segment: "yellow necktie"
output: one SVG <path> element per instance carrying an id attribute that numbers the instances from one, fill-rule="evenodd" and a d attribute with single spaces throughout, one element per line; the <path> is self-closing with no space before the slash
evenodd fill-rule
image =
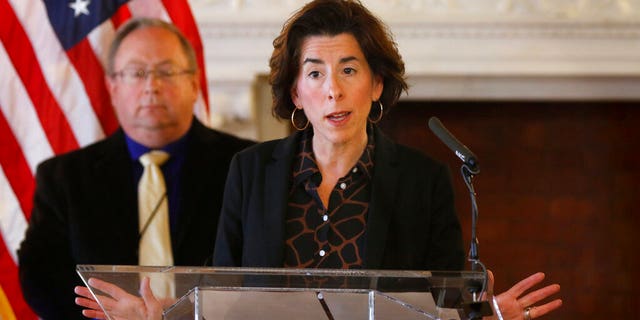
<path id="1" fill-rule="evenodd" d="M 174 265 L 170 234 L 168 203 L 164 178 L 160 166 L 169 159 L 169 154 L 162 151 L 154 150 L 142 155 L 139 159 L 144 168 L 143 173 L 138 185 L 139 231 L 140 235 L 139 248 L 139 264 L 145 266 L 170 266 Z M 152 290 L 159 297 L 168 297 L 173 296 L 173 276 L 159 275 L 150 275 Z"/>
<path id="2" fill-rule="evenodd" d="M 173 261 L 169 225 L 168 203 L 166 195 L 166 189 L 163 175 L 160 166 L 168 160 L 169 156 L 166 152 L 154 150 L 142 155 L 139 159 L 143 166 L 144 170 L 138 186 L 139 206 L 139 219 L 140 233 L 141 237 L 139 247 L 139 265 L 164 266 L 169 266 L 173 265 Z"/>

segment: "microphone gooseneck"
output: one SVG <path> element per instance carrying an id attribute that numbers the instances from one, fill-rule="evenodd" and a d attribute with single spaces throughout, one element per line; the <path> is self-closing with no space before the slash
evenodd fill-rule
<path id="1" fill-rule="evenodd" d="M 474 299 L 480 297 L 481 293 L 485 291 L 487 287 L 487 273 L 486 268 L 483 263 L 479 260 L 478 247 L 478 240 L 476 234 L 476 230 L 478 215 L 478 210 L 475 190 L 472 183 L 472 177 L 480 172 L 479 165 L 476 155 L 450 133 L 437 117 L 431 117 L 428 122 L 428 125 L 431 130 L 444 144 L 448 146 L 463 163 L 461 167 L 461 173 L 464 181 L 469 191 L 471 202 L 472 215 L 471 232 L 471 240 L 468 260 L 471 262 L 471 269 L 476 272 L 478 265 L 485 274 L 481 292 L 479 293 L 474 292 Z"/>

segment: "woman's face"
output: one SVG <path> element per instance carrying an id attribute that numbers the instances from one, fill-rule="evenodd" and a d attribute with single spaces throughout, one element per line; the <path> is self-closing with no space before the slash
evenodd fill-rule
<path id="1" fill-rule="evenodd" d="M 366 125 L 372 102 L 378 100 L 382 92 L 383 86 L 381 78 L 373 75 L 366 59 L 355 37 L 350 34 L 344 33 L 336 36 L 311 36 L 306 38 L 301 45 L 300 66 L 300 71 L 291 90 L 292 100 L 297 108 L 303 109 L 314 130 L 314 145 L 318 143 L 334 145 L 341 145 L 356 139 L 366 139 Z"/>

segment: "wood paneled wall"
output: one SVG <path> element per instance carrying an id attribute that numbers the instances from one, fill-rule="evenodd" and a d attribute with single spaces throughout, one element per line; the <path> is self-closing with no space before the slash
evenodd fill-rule
<path id="1" fill-rule="evenodd" d="M 502 292 L 524 277 L 540 270 L 548 274 L 545 283 L 560 282 L 564 307 L 544 319 L 634 319 L 640 304 L 638 289 L 640 282 L 640 179 L 640 102 L 516 102 L 494 101 L 428 102 L 402 102 L 379 124 L 387 133 L 398 141 L 422 150 L 433 157 L 448 164 L 451 169 L 457 196 L 456 204 L 463 227 L 467 248 L 469 243 L 471 214 L 468 192 L 459 173 L 461 162 L 427 128 L 428 117 L 437 116 L 451 132 L 479 157 L 481 172 L 473 181 L 478 195 L 479 219 L 478 231 L 480 259 L 496 274 L 496 291 Z"/>

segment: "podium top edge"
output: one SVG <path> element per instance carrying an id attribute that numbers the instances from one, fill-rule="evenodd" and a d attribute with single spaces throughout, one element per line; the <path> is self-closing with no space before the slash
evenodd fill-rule
<path id="1" fill-rule="evenodd" d="M 163 273 L 186 274 L 227 274 L 282 275 L 325 276 L 356 277 L 394 277 L 417 278 L 446 277 L 476 278 L 479 276 L 483 276 L 483 272 L 461 270 L 457 271 L 423 270 L 388 270 L 366 269 L 309 269 L 287 268 L 261 268 L 239 267 L 207 267 L 185 266 L 145 266 L 123 265 L 98 265 L 80 264 L 76 266 L 77 272 L 82 273 L 86 272 L 95 273 Z"/>

